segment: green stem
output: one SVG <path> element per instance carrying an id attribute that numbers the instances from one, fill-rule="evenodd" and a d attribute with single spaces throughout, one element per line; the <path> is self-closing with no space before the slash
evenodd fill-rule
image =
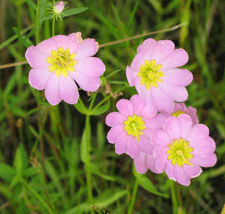
<path id="1" fill-rule="evenodd" d="M 136 196 L 139 184 L 137 179 L 136 178 L 133 191 L 132 195 L 132 199 L 130 205 L 128 209 L 128 214 L 131 214 L 133 210 L 134 205 L 136 198 Z"/>
<path id="2" fill-rule="evenodd" d="M 55 17 L 54 15 L 52 22 L 52 37 L 55 36 Z"/>
<path id="3" fill-rule="evenodd" d="M 25 180 L 21 178 L 21 180 L 26 187 L 30 190 L 30 193 L 31 191 L 33 195 L 37 198 L 50 214 L 54 214 L 54 212 L 42 198 L 31 186 L 31 185 L 28 184 Z"/>
<path id="4" fill-rule="evenodd" d="M 36 46 L 39 42 L 39 34 L 40 28 L 39 30 L 40 26 L 40 0 L 38 0 L 37 3 L 36 19 L 36 28 L 37 26 L 36 33 Z"/>
<path id="5" fill-rule="evenodd" d="M 178 202 L 178 198 L 176 189 L 176 185 L 175 181 L 171 180 L 171 194 L 172 200 L 173 210 L 173 214 L 178 214 L 178 205 L 179 207 Z"/>

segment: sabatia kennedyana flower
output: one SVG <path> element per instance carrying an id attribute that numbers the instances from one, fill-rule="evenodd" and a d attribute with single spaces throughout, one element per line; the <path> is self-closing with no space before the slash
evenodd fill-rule
<path id="1" fill-rule="evenodd" d="M 90 92 L 96 91 L 100 85 L 100 76 L 105 72 L 105 66 L 99 58 L 92 57 L 97 51 L 99 46 L 95 40 L 90 38 L 83 40 L 81 38 L 81 33 L 77 32 L 69 35 L 70 36 L 59 35 L 43 41 L 36 46 L 32 46 L 27 49 L 25 56 L 28 62 L 32 68 L 29 73 L 29 82 L 31 86 L 38 90 L 42 90 L 45 89 L 46 98 L 51 105 L 57 105 L 62 100 L 70 104 L 74 104 L 77 103 L 79 96 L 78 89 L 76 83 L 84 90 Z"/>
<path id="2" fill-rule="evenodd" d="M 115 143 L 115 150 L 117 154 L 127 153 L 131 158 L 135 158 L 139 156 L 140 150 L 144 151 L 147 153 L 152 153 L 153 146 L 150 140 L 153 133 L 155 129 L 160 128 L 165 120 L 165 116 L 160 114 L 153 118 L 151 118 L 151 112 L 146 110 L 144 102 L 139 95 L 133 95 L 130 100 L 122 99 L 117 102 L 116 106 L 119 112 L 113 112 L 109 114 L 106 118 L 106 124 L 111 127 L 112 127 L 108 133 L 107 138 L 110 143 Z"/>
<path id="3" fill-rule="evenodd" d="M 178 102 L 182 102 L 186 100 L 188 96 L 188 93 L 185 87 L 191 83 L 193 79 L 193 76 L 191 72 L 185 69 L 181 69 L 177 68 L 186 64 L 188 60 L 188 55 L 185 50 L 181 49 L 174 49 L 175 47 L 174 43 L 169 40 L 164 40 L 156 41 L 150 38 L 144 41 L 137 49 L 137 54 L 134 58 L 131 67 L 127 66 L 126 73 L 127 78 L 130 86 L 135 86 L 138 93 L 145 101 L 149 106 L 153 114 L 158 111 L 165 111 L 171 114 L 174 108 L 174 100 Z"/>
<path id="4" fill-rule="evenodd" d="M 211 167 L 215 165 L 217 157 L 214 153 L 216 145 L 213 139 L 209 135 L 209 131 L 208 127 L 202 124 L 198 124 L 193 126 L 193 122 L 190 116 L 186 114 L 182 114 L 177 117 L 171 116 L 167 118 L 163 126 L 163 130 L 158 130 L 153 136 L 152 140 L 154 144 L 153 152 L 155 161 L 155 168 L 158 173 L 162 173 L 164 169 L 169 178 L 174 180 L 181 184 L 186 186 L 190 185 L 190 179 L 198 176 L 201 174 L 202 170 L 200 166 L 205 167 Z"/>
<path id="5" fill-rule="evenodd" d="M 160 112 L 166 115 L 168 117 L 172 115 L 172 116 L 176 116 L 177 117 L 181 114 L 186 114 L 190 116 L 193 122 L 193 125 L 195 125 L 199 123 L 198 117 L 196 113 L 197 113 L 197 110 L 194 108 L 190 106 L 189 105 L 188 109 L 184 103 L 175 103 L 174 110 L 172 114 L 170 114 L 166 112 Z"/>

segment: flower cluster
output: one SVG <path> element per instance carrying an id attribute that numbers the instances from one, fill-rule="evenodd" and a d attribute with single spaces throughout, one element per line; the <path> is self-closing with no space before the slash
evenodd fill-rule
<path id="1" fill-rule="evenodd" d="M 119 154 L 125 153 L 134 159 L 135 168 L 139 174 L 145 173 L 149 169 L 156 173 L 161 173 L 165 171 L 169 178 L 174 180 L 185 186 L 190 185 L 190 179 L 199 176 L 202 171 L 201 167 L 211 167 L 216 163 L 215 146 L 214 140 L 210 137 L 208 127 L 199 123 L 195 108 L 191 107 L 187 108 L 184 103 L 175 103 L 178 102 L 184 102 L 188 97 L 188 93 L 185 87 L 191 83 L 193 79 L 192 73 L 186 69 L 177 68 L 186 64 L 188 60 L 188 55 L 184 49 L 175 49 L 174 42 L 167 40 L 156 41 L 153 39 L 146 39 L 137 49 L 137 54 L 132 61 L 131 66 L 127 66 L 126 73 L 129 85 L 135 87 L 139 95 L 135 95 L 129 100 L 121 99 L 117 104 L 117 108 L 119 112 L 112 112 L 106 118 L 106 124 L 111 127 L 107 137 L 108 141 L 115 144 L 116 153 Z"/>
<path id="2" fill-rule="evenodd" d="M 32 87 L 38 90 L 42 90 L 45 89 L 45 94 L 46 98 L 51 105 L 57 105 L 62 100 L 70 104 L 74 104 L 77 103 L 79 96 L 77 84 L 84 90 L 90 92 L 96 91 L 100 86 L 100 77 L 105 71 L 105 64 L 98 58 L 92 56 L 98 51 L 99 45 L 94 39 L 89 39 L 82 40 L 81 33 L 73 33 L 68 36 L 61 35 L 55 36 L 43 41 L 36 46 L 32 46 L 27 49 L 25 56 L 28 62 L 32 68 L 29 73 L 29 82 Z"/>

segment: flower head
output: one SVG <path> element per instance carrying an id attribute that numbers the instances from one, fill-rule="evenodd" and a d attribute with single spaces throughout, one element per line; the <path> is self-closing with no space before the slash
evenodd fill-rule
<path id="1" fill-rule="evenodd" d="M 82 40 L 80 32 L 71 34 L 68 36 L 59 35 L 43 41 L 36 46 L 32 46 L 27 49 L 25 56 L 28 62 L 32 68 L 29 73 L 29 82 L 32 87 L 38 90 L 42 90 L 45 89 L 46 98 L 51 105 L 57 105 L 62 100 L 70 104 L 74 104 L 78 101 L 79 95 L 76 83 L 84 90 L 91 92 L 96 91 L 100 85 L 100 76 L 105 72 L 105 66 L 99 58 L 92 57 L 98 51 L 98 43 L 93 39 L 89 39 Z"/>
<path id="2" fill-rule="evenodd" d="M 177 117 L 181 114 L 186 114 L 190 116 L 193 122 L 193 125 L 195 125 L 199 123 L 199 122 L 197 114 L 197 110 L 194 108 L 190 106 L 189 105 L 188 109 L 184 103 L 175 103 L 174 109 L 172 113 L 173 114 L 169 113 L 162 111 L 164 112 L 160 112 L 164 114 L 168 117 L 171 116 L 175 116 Z"/>
<path id="3" fill-rule="evenodd" d="M 190 183 L 190 179 L 198 176 L 201 174 L 202 170 L 200 166 L 205 167 L 212 167 L 216 162 L 216 155 L 214 154 L 215 148 L 215 143 L 213 139 L 209 135 L 209 130 L 206 125 L 201 124 L 197 124 L 193 126 L 193 122 L 190 116 L 186 114 L 182 114 L 177 117 L 171 116 L 167 118 L 163 126 L 163 130 L 157 130 L 152 138 L 154 145 L 153 153 L 154 157 L 154 166 L 157 174 L 165 171 L 169 178 L 174 180 L 183 185 L 188 186 Z"/>
<path id="4" fill-rule="evenodd" d="M 151 112 L 145 107 L 144 102 L 139 95 L 133 95 L 130 100 L 121 99 L 117 103 L 117 108 L 119 112 L 113 112 L 109 114 L 106 118 L 106 124 L 111 127 L 112 127 L 108 133 L 107 138 L 110 143 L 115 143 L 115 149 L 117 154 L 127 153 L 129 155 L 133 158 L 136 158 L 139 154 L 141 150 L 147 153 L 151 154 L 152 152 L 153 146 L 151 142 L 151 137 L 155 129 L 161 128 L 164 121 L 166 117 L 160 114 L 155 117 L 151 117 Z"/>
<path id="5" fill-rule="evenodd" d="M 60 1 L 56 3 L 53 8 L 53 12 L 56 14 L 60 14 L 63 10 L 65 7 L 65 3 L 62 1 Z"/>
<path id="6" fill-rule="evenodd" d="M 189 85 L 193 81 L 193 76 L 191 72 L 185 69 L 181 69 L 177 68 L 186 64 L 188 60 L 188 56 L 186 52 L 182 49 L 173 49 L 176 47 L 172 41 L 166 40 L 155 41 L 154 39 L 147 39 L 139 46 L 137 50 L 137 54 L 134 58 L 131 67 L 127 66 L 126 73 L 128 81 L 130 85 L 135 87 L 139 95 L 144 99 L 145 103 L 148 103 L 153 113 L 155 113 L 159 110 L 169 112 L 167 113 L 172 113 L 174 106 L 174 100 L 178 102 L 182 102 L 186 100 L 188 96 L 185 86 Z"/>

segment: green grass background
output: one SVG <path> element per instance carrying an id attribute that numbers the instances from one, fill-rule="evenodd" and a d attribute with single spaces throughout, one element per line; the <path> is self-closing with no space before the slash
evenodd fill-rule
<path id="1" fill-rule="evenodd" d="M 172 195 L 170 189 L 174 184 L 168 180 L 165 174 L 157 175 L 149 171 L 143 177 L 133 174 L 132 159 L 125 155 L 117 155 L 114 151 L 114 145 L 107 143 L 106 136 L 109 129 L 105 124 L 105 118 L 108 113 L 116 110 L 115 105 L 119 98 L 129 98 L 136 92 L 134 88 L 124 88 L 122 97 L 110 98 L 110 107 L 108 111 L 98 116 L 91 117 L 91 163 L 89 171 L 92 175 L 93 198 L 94 212 L 89 202 L 86 181 L 86 169 L 81 159 L 80 145 L 85 139 L 83 133 L 85 121 L 85 116 L 78 112 L 74 107 L 62 102 L 57 107 L 52 107 L 44 101 L 44 94 L 30 87 L 28 81 L 29 65 L 21 65 L 0 69 L 0 213 L 6 214 L 11 213 L 94 213 L 127 213 L 131 203 L 134 203 L 133 214 L 165 213 L 185 213 L 189 214 L 202 213 L 221 213 L 225 202 L 225 163 L 224 159 L 225 149 L 225 78 L 224 74 L 225 44 L 225 1 L 221 0 L 142 0 L 73 0 L 68 0 L 67 9 L 79 7 L 89 7 L 85 12 L 74 16 L 66 17 L 56 22 L 56 35 L 60 34 L 67 35 L 74 32 L 82 32 L 83 39 L 90 37 L 96 39 L 100 45 L 142 34 L 169 28 L 182 23 L 188 23 L 177 30 L 151 35 L 155 40 L 170 39 L 179 47 L 183 48 L 189 53 L 189 61 L 185 67 L 193 73 L 194 81 L 188 86 L 189 98 L 185 103 L 196 108 L 200 123 L 206 124 L 210 129 L 210 136 L 214 138 L 217 146 L 216 151 L 218 159 L 217 164 L 211 168 L 204 168 L 201 176 L 193 179 L 189 187 L 175 185 Z M 17 45 L 21 39 L 18 32 L 26 29 L 23 35 L 27 36 L 36 24 L 34 7 L 31 0 L 0 0 L 0 66 L 12 63 L 26 61 L 24 54 L 27 48 L 23 44 L 35 44 L 35 32 L 22 44 Z M 136 53 L 137 46 L 151 36 L 147 36 L 100 48 L 97 54 L 106 65 L 105 76 L 110 76 L 108 80 L 111 86 L 112 92 L 119 91 L 126 85 L 126 66 L 131 63 Z M 46 20 L 41 26 L 39 42 L 51 36 L 51 20 Z M 80 90 L 80 95 L 85 105 L 89 105 L 89 98 L 86 93 Z M 96 104 L 102 100 L 104 96 L 101 92 L 96 96 Z M 136 185 L 135 180 L 137 176 L 146 187 Z M 49 15 L 45 9 L 41 8 L 40 12 Z M 137 193 L 135 198 L 132 194 L 136 187 Z M 40 0 L 41 5 L 47 0 Z"/>

